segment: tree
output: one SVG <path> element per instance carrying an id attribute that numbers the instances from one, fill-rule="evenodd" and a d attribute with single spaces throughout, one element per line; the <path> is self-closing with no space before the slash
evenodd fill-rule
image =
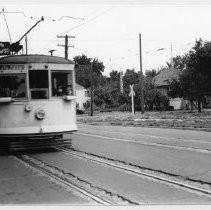
<path id="1" fill-rule="evenodd" d="M 95 91 L 95 104 L 103 108 L 116 108 L 127 102 L 127 100 L 125 96 L 125 94 L 120 93 L 120 74 L 118 71 L 114 70 L 113 69 L 110 73 L 110 77 L 107 77 L 106 79 L 106 83 L 104 83 L 97 87 Z"/>
<path id="2" fill-rule="evenodd" d="M 186 68 L 187 58 L 188 60 L 188 55 L 186 54 L 182 56 L 179 56 L 179 55 L 173 58 L 173 66 L 171 66 L 171 63 L 167 62 L 166 65 L 167 63 L 167 68 L 173 67 L 174 68 L 180 70 L 184 70 Z"/>
<path id="3" fill-rule="evenodd" d="M 111 82 L 116 82 L 120 84 L 120 72 L 116 71 L 117 70 L 112 70 L 110 73 L 110 77 L 109 78 Z"/>
<path id="4" fill-rule="evenodd" d="M 145 77 L 149 79 L 150 80 L 151 80 L 158 74 L 156 70 L 154 69 L 150 70 L 146 70 L 145 75 Z"/>
<path id="5" fill-rule="evenodd" d="M 201 112 L 201 104 L 205 96 L 211 96 L 211 87 L 210 83 L 211 79 L 211 42 L 203 41 L 200 39 L 196 41 L 195 45 L 189 52 L 185 57 L 185 67 L 182 72 L 180 76 L 178 81 L 172 81 L 170 94 L 171 96 L 175 95 L 179 95 L 180 97 L 184 97 L 192 102 L 196 99 L 198 106 L 198 112 Z"/>
<path id="6" fill-rule="evenodd" d="M 138 84 L 139 82 L 139 74 L 137 72 L 136 73 L 134 69 L 127 69 L 123 77 L 123 82 L 124 88 L 129 89 L 129 85 L 134 84 Z"/>
<path id="7" fill-rule="evenodd" d="M 187 67 L 186 71 L 182 76 L 181 80 L 187 83 L 188 85 L 186 89 L 184 90 L 190 94 L 196 98 L 198 103 L 198 111 L 201 112 L 201 103 L 204 97 L 207 96 L 211 96 L 211 88 L 210 84 L 211 78 L 211 70 L 210 72 L 211 66 L 211 42 L 203 41 L 201 39 L 197 40 L 194 47 L 193 48 L 189 53 L 189 55 L 187 63 Z"/>
<path id="8" fill-rule="evenodd" d="M 91 65 L 92 59 L 87 57 L 86 55 L 81 55 L 83 56 L 76 56 L 72 59 L 75 61 L 76 65 L 75 72 L 76 70 L 76 83 L 77 83 L 87 89 L 90 88 L 91 84 Z M 98 59 L 94 59 L 93 64 L 93 71 L 92 76 L 93 86 L 95 87 L 105 80 L 104 76 L 102 74 L 105 68 L 102 62 L 98 61 Z"/>

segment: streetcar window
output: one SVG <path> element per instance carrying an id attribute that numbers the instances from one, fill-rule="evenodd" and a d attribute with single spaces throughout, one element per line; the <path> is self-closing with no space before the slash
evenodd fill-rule
<path id="1" fill-rule="evenodd" d="M 31 99 L 47 99 L 48 97 L 48 89 L 49 85 L 48 80 L 48 71 L 46 70 L 30 70 L 29 73 L 29 84 L 31 95 Z"/>
<path id="2" fill-rule="evenodd" d="M 14 75 L 15 74 L 11 75 L 0 75 L 0 97 L 4 97 L 21 98 L 26 98 L 27 94 L 26 83 L 26 75 L 24 74 L 18 74 Z"/>
<path id="3" fill-rule="evenodd" d="M 59 72 L 53 71 L 52 74 L 52 96 L 58 96 L 69 95 L 73 95 L 72 78 L 72 72 Z"/>

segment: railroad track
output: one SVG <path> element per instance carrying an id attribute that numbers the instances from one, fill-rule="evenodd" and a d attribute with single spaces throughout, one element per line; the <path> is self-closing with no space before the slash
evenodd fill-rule
<path id="1" fill-rule="evenodd" d="M 182 188 L 183 190 L 190 191 L 197 194 L 209 197 L 211 197 L 211 187 L 210 183 L 203 183 L 202 185 L 201 181 L 196 181 L 185 179 L 178 175 L 164 173 L 150 169 L 143 168 L 117 160 L 113 160 L 105 157 L 100 157 L 93 154 L 63 148 L 57 147 L 56 149 L 68 155 L 74 156 L 80 158 L 100 164 L 115 168 L 119 170 L 121 170 L 128 173 L 132 173 L 134 175 L 143 177 L 155 180 L 172 186 Z"/>
<path id="2" fill-rule="evenodd" d="M 91 184 L 84 183 L 84 181 L 73 175 L 70 176 L 70 174 L 71 173 L 65 174 L 63 170 L 59 170 L 59 169 L 52 166 L 47 165 L 41 161 L 28 155 L 20 155 L 18 156 L 14 156 L 17 160 L 30 167 L 34 170 L 38 171 L 44 174 L 48 177 L 63 185 L 64 185 L 71 190 L 73 189 L 84 195 L 99 204 L 104 205 L 115 205 L 119 204 L 134 205 L 138 205 L 138 204 L 118 195 L 112 194 L 113 193 L 102 189 L 98 189 L 98 187 L 91 186 Z M 94 189 L 89 189 L 92 188 Z M 112 198 L 114 197 L 115 199 Z"/>

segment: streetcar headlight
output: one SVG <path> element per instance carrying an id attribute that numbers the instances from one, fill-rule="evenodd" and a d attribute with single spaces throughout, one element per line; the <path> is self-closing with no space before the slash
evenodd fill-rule
<path id="1" fill-rule="evenodd" d="M 36 118 L 40 120 L 44 119 L 46 114 L 45 115 L 45 111 L 43 110 L 38 110 L 35 114 Z"/>
<path id="2" fill-rule="evenodd" d="M 32 105 L 28 104 L 26 104 L 25 107 L 25 111 L 30 112 L 32 109 Z"/>
<path id="3" fill-rule="evenodd" d="M 64 95 L 66 96 L 63 96 L 63 99 L 67 101 L 69 101 L 73 98 L 72 97 L 68 95 Z"/>

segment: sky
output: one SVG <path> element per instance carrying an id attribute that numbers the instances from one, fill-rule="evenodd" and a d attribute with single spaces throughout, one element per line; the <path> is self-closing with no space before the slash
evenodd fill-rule
<path id="1" fill-rule="evenodd" d="M 57 38 L 58 35 L 63 36 L 67 34 L 76 37 L 69 39 L 69 45 L 74 47 L 69 47 L 69 60 L 75 56 L 84 54 L 91 58 L 98 58 L 105 66 L 104 74 L 107 75 L 113 70 L 124 70 L 134 68 L 136 72 L 140 70 L 140 59 L 139 34 L 141 34 L 142 68 L 144 73 L 148 69 L 158 69 L 170 62 L 171 56 L 182 55 L 188 52 L 194 45 L 196 39 L 202 38 L 204 40 L 211 41 L 211 32 L 210 28 L 211 12 L 211 3 L 201 4 L 192 3 L 182 4 L 170 3 L 172 4 L 143 4 L 127 2 L 125 4 L 119 3 L 105 3 L 101 4 L 80 2 L 68 3 L 65 1 L 58 1 L 42 3 L 42 1 L 29 4 L 26 1 L 19 4 L 8 0 L 0 4 L 0 12 L 4 8 L 6 22 L 2 12 L 0 15 L 0 41 L 10 41 L 14 42 L 20 39 L 26 31 L 44 16 L 44 21 L 39 23 L 28 35 L 28 53 L 33 54 L 45 54 L 49 55 L 49 50 L 54 49 L 54 56 L 64 56 L 64 47 L 57 45 L 64 45 L 64 38 Z M 25 48 L 25 38 L 21 42 Z"/>

